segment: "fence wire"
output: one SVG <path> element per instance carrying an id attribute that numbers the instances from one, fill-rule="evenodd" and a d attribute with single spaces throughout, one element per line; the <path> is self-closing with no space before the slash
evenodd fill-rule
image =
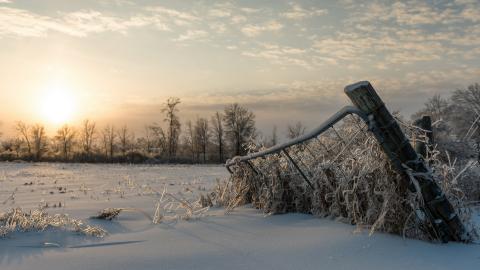
<path id="1" fill-rule="evenodd" d="M 237 157 L 227 162 L 227 168 L 231 170 L 241 164 L 246 165 L 255 176 L 262 178 L 273 177 L 277 172 L 272 170 L 272 161 L 276 160 L 280 168 L 283 168 L 283 176 L 293 177 L 303 179 L 310 188 L 314 189 L 315 168 L 319 166 L 337 166 L 342 165 L 336 161 L 350 159 L 355 160 L 357 155 L 353 152 L 358 151 L 355 146 L 362 142 L 362 145 L 367 138 L 374 139 L 368 132 L 368 127 L 356 111 L 349 111 L 341 117 L 325 122 L 322 126 L 326 127 L 317 134 L 307 136 L 303 139 L 296 138 L 291 143 L 287 142 L 284 147 L 279 147 L 273 151 L 268 151 L 271 149 L 260 149 L 253 155 L 249 155 L 242 157 Z M 338 171 L 346 176 L 343 170 Z"/>

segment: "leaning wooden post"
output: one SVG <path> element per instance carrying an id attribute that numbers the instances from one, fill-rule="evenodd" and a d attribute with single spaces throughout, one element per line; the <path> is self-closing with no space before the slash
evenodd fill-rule
<path id="1" fill-rule="evenodd" d="M 430 116 L 425 115 L 421 118 L 416 120 L 414 123 L 415 126 L 418 127 L 424 131 L 426 136 L 425 137 L 426 141 L 420 141 L 416 142 L 415 147 L 415 151 L 424 158 L 428 157 L 427 156 L 428 151 L 431 151 L 434 142 L 433 141 L 433 134 L 431 118 Z"/>
<path id="2" fill-rule="evenodd" d="M 381 145 L 384 151 L 391 160 L 396 168 L 403 177 L 411 190 L 415 190 L 415 186 L 418 186 L 423 197 L 425 214 L 431 220 L 433 227 L 441 240 L 446 243 L 450 240 L 459 241 L 463 241 L 465 237 L 463 225 L 451 204 L 435 181 L 431 171 L 422 159 L 420 159 L 407 138 L 372 86 L 368 81 L 363 81 L 347 86 L 344 91 L 356 107 L 367 115 L 369 119 L 369 128 Z M 413 181 L 417 181 L 418 185 L 414 185 Z M 414 179 L 411 179 L 410 175 L 414 175 Z M 412 173 L 407 173 L 410 169 Z"/>

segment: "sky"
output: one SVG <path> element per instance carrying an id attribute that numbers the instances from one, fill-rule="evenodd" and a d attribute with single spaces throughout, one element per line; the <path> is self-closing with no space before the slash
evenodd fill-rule
<path id="1" fill-rule="evenodd" d="M 437 93 L 446 96 L 452 91 L 480 81 L 480 0 L 387 1 L 337 0 L 314 1 L 250 0 L 229 1 L 75 0 L 0 0 L 0 129 L 7 134 L 15 121 L 20 120 L 30 123 L 43 122 L 52 130 L 63 120 L 75 124 L 88 117 L 101 123 L 127 124 L 137 131 L 150 122 L 162 122 L 161 108 L 167 97 L 174 96 L 181 98 L 180 110 L 182 121 L 199 117 L 209 117 L 217 110 L 222 110 L 226 104 L 237 102 L 256 112 L 258 128 L 268 134 L 275 124 L 282 133 L 287 124 L 301 120 L 311 129 L 349 102 L 342 91 L 346 85 L 362 80 L 370 81 L 391 110 L 399 110 L 405 115 L 416 112 L 428 98 Z"/>

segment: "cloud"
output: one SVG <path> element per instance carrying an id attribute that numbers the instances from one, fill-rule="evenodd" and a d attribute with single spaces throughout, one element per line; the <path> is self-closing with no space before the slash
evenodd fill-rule
<path id="1" fill-rule="evenodd" d="M 243 51 L 242 55 L 254 58 L 259 58 L 266 59 L 277 65 L 288 66 L 300 66 L 306 68 L 310 68 L 311 64 L 305 59 L 306 50 L 287 46 L 281 46 L 276 44 L 262 43 L 260 48 Z"/>
<path id="2" fill-rule="evenodd" d="M 55 17 L 40 15 L 27 10 L 7 7 L 0 7 L 0 35 L 15 35 L 25 37 L 46 37 L 50 31 L 59 32 L 65 34 L 78 37 L 85 37 L 93 33 L 114 32 L 126 34 L 129 29 L 153 25 L 157 30 L 166 31 L 171 31 L 171 25 L 189 25 L 193 22 L 198 20 L 198 17 L 188 13 L 157 6 L 146 8 L 147 13 L 142 13 L 129 17 L 123 17 L 107 15 L 99 11 L 93 10 L 83 10 L 65 13 L 58 12 L 59 16 Z"/>
<path id="3" fill-rule="evenodd" d="M 208 32 L 201 30 L 189 30 L 184 34 L 180 35 L 179 37 L 174 40 L 180 42 L 182 41 L 197 40 L 205 40 L 205 38 L 209 36 Z"/>
<path id="4" fill-rule="evenodd" d="M 67 27 L 45 16 L 38 15 L 24 10 L 6 7 L 0 7 L 0 35 L 15 35 L 25 37 L 40 37 L 46 35 L 47 31 L 52 30 L 68 33 L 72 33 L 72 31 Z"/>
<path id="5" fill-rule="evenodd" d="M 273 20 L 270 21 L 263 24 L 259 24 L 253 25 L 254 24 L 249 24 L 241 28 L 242 33 L 247 36 L 250 37 L 255 37 L 263 33 L 264 32 L 276 32 L 280 30 L 284 27 L 280 22 Z"/>
<path id="6" fill-rule="evenodd" d="M 90 33 L 100 33 L 109 31 L 114 32 L 126 33 L 127 29 L 133 26 L 142 26 L 146 23 L 135 20 L 132 21 L 128 20 L 123 20 L 115 17 L 107 16 L 97 11 L 88 10 L 90 11 L 82 11 L 65 14 L 63 18 L 63 23 L 68 26 L 68 30 L 64 32 L 77 36 L 85 36 Z"/>
<path id="7" fill-rule="evenodd" d="M 281 12 L 281 16 L 286 18 L 288 19 L 297 20 L 301 20 L 309 18 L 316 16 L 324 15 L 328 13 L 328 10 L 324 9 L 313 8 L 311 9 L 304 9 L 301 5 L 294 3 L 290 3 L 291 8 L 289 11 L 282 13 Z"/>
<path id="8" fill-rule="evenodd" d="M 267 64 L 273 64 L 284 67 L 315 69 L 334 68 L 341 74 L 348 69 L 367 74 L 373 70 L 387 72 L 394 69 L 402 73 L 411 68 L 433 68 L 440 64 L 451 66 L 466 60 L 476 60 L 480 55 L 480 29 L 476 22 L 480 22 L 480 11 L 477 0 L 463 0 L 428 2 L 416 0 L 384 2 L 380 1 L 358 1 L 342 0 L 344 10 L 338 13 L 337 9 L 324 9 L 318 4 L 293 2 L 282 8 L 262 3 L 258 4 L 254 8 L 241 5 L 232 1 L 217 3 L 210 6 L 204 4 L 186 5 L 174 8 L 158 5 L 143 6 L 126 0 L 102 0 L 116 7 L 111 9 L 83 9 L 72 12 L 58 11 L 43 15 L 28 10 L 4 6 L 0 6 L 0 36 L 45 37 L 52 32 L 81 37 L 108 32 L 127 34 L 141 28 L 146 28 L 150 31 L 162 31 L 169 32 L 167 40 L 177 42 L 207 42 L 214 48 L 223 48 L 246 58 L 255 58 L 255 62 L 263 61 Z M 331 12 L 332 22 L 305 21 Z M 259 42 L 267 40 L 268 44 Z"/>
<path id="9" fill-rule="evenodd" d="M 247 17 L 242 15 L 235 15 L 234 17 L 233 15 L 231 19 L 232 23 L 237 24 L 243 23 L 247 21 Z"/>
<path id="10" fill-rule="evenodd" d="M 443 25 L 458 24 L 468 22 L 476 22 L 480 20 L 478 16 L 479 14 L 478 5 L 470 1 L 455 1 L 452 3 L 443 5 L 439 3 L 435 4 L 417 0 L 411 0 L 407 1 L 397 1 L 393 3 L 376 2 L 346 5 L 351 11 L 349 20 L 352 24 L 367 23 L 391 22 L 401 26 Z"/>
<path id="11" fill-rule="evenodd" d="M 226 32 L 227 30 L 227 25 L 225 23 L 219 22 L 212 22 L 214 23 L 210 23 L 209 28 L 213 30 L 214 32 L 218 34 L 222 34 Z"/>
<path id="12" fill-rule="evenodd" d="M 218 8 L 214 8 L 209 11 L 209 16 L 220 18 L 224 18 L 229 17 L 231 16 L 231 12 L 228 10 Z"/>
<path id="13" fill-rule="evenodd" d="M 480 9 L 477 4 L 477 6 L 472 5 L 462 10 L 461 17 L 472 22 L 476 23 L 480 22 Z"/>
<path id="14" fill-rule="evenodd" d="M 135 2 L 128 0 L 101 0 L 99 1 L 102 5 L 106 5 L 107 6 L 113 4 L 120 7 L 127 6 L 131 6 L 135 5 Z"/>
<path id="15" fill-rule="evenodd" d="M 150 23 L 139 18 L 134 18 L 126 20 L 117 17 L 107 16 L 97 11 L 88 10 L 69 13 L 65 13 L 61 17 L 56 18 L 40 15 L 25 10 L 13 8 L 0 7 L 0 35 L 15 35 L 25 37 L 45 37 L 50 31 L 54 31 L 78 37 L 84 37 L 91 33 L 98 33 L 110 31 L 124 33 L 131 27 L 136 27 Z"/>
<path id="16" fill-rule="evenodd" d="M 144 9 L 151 12 L 155 15 L 157 15 L 156 19 L 166 19 L 170 21 L 172 21 L 177 25 L 181 26 L 190 25 L 194 22 L 195 22 L 201 19 L 200 18 L 192 14 L 192 13 L 180 11 L 174 9 L 168 8 L 161 6 L 155 6 L 151 7 L 148 7 Z"/>
<path id="17" fill-rule="evenodd" d="M 0 0 L 0 4 L 9 4 L 13 2 L 10 0 Z"/>

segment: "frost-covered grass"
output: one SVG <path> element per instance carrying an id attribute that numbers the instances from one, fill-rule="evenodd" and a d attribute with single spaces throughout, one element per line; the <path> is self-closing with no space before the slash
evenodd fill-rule
<path id="1" fill-rule="evenodd" d="M 108 233 L 100 227 L 86 224 L 82 221 L 70 217 L 66 214 L 57 214 L 51 215 L 41 210 L 33 210 L 26 212 L 19 208 L 16 208 L 4 213 L 0 213 L 0 237 L 6 237 L 10 234 L 17 232 L 39 231 L 39 233 L 48 229 L 53 229 L 71 231 L 83 234 L 88 236 L 103 237 Z"/>
<path id="2" fill-rule="evenodd" d="M 407 186 L 405 179 L 399 175 L 377 141 L 370 133 L 361 131 L 362 127 L 346 122 L 331 133 L 325 133 L 315 139 L 287 148 L 290 154 L 314 187 L 308 185 L 304 178 L 292 164 L 286 156 L 281 153 L 251 160 L 249 164 L 239 162 L 232 168 L 234 172 L 229 181 L 221 182 L 212 194 L 204 200 L 210 200 L 214 204 L 225 206 L 228 213 L 236 206 L 250 203 L 269 214 L 276 214 L 294 212 L 311 214 L 322 217 L 332 217 L 362 228 L 368 228 L 371 234 L 377 231 L 387 232 L 410 238 L 426 240 L 437 240 L 438 236 L 430 219 L 426 218 L 423 199 L 419 184 L 414 176 L 415 172 L 409 172 L 414 191 Z M 441 159 L 439 150 L 433 149 L 428 152 L 425 162 L 431 164 L 432 173 L 450 201 L 459 217 L 465 226 L 466 232 L 463 238 L 467 243 L 478 238 L 478 229 L 472 220 L 472 210 L 469 206 L 469 198 L 465 195 L 472 192 L 459 183 L 480 177 L 473 168 L 477 167 L 479 163 L 472 163 L 462 166 L 449 158 L 445 161 Z M 418 141 L 423 139 L 415 128 L 405 125 L 413 139 Z"/>

